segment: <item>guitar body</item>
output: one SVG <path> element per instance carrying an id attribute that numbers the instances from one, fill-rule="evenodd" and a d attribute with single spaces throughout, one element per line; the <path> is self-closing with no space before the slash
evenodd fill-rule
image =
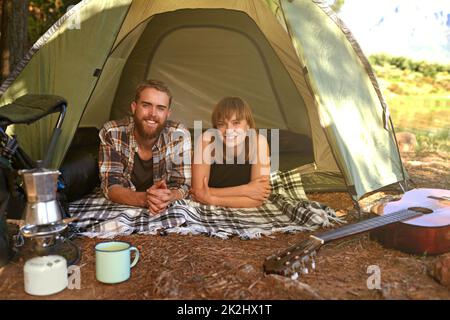
<path id="1" fill-rule="evenodd" d="M 450 201 L 439 201 L 434 198 L 450 197 L 450 191 L 438 189 L 416 189 L 407 192 L 401 200 L 392 202 L 379 206 L 375 206 L 371 209 L 372 213 L 379 215 L 386 215 L 404 209 L 413 208 L 424 208 L 421 216 L 407 220 L 394 223 L 371 231 L 369 236 L 387 247 L 397 249 L 408 253 L 419 254 L 426 254 L 435 255 L 450 252 L 450 209 L 449 205 Z"/>

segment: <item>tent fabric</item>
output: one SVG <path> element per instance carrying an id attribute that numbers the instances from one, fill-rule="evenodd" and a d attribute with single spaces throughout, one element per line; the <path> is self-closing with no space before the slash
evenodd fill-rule
<path id="1" fill-rule="evenodd" d="M 387 107 L 369 63 L 349 31 L 322 0 L 229 0 L 225 1 L 209 0 L 84 0 L 67 13 L 37 42 L 24 60 L 1 87 L 0 105 L 4 105 L 27 93 L 60 95 L 68 100 L 68 111 L 52 163 L 52 167 L 59 167 L 78 127 L 101 127 L 105 121 L 127 115 L 136 84 L 150 77 L 164 80 L 174 91 L 173 116 L 192 128 L 194 120 L 202 120 L 203 127 L 208 127 L 211 109 L 220 98 L 227 95 L 239 95 L 248 101 L 252 108 L 259 128 L 279 129 L 297 135 L 299 144 L 312 145 L 308 154 L 284 154 L 289 163 L 298 162 L 298 172 L 341 174 L 354 198 L 359 198 L 366 193 L 403 180 L 404 174 L 392 126 L 385 126 L 389 117 Z M 15 126 L 10 130 L 19 136 L 21 146 L 36 159 L 42 158 L 57 118 L 52 116 L 28 126 Z M 79 22 L 79 28 L 73 28 L 75 22 Z"/>
<path id="2" fill-rule="evenodd" d="M 302 55 L 307 63 L 312 86 L 320 102 L 319 113 L 330 144 L 336 155 L 339 165 L 347 179 L 347 184 L 355 187 L 356 193 L 360 194 L 369 189 L 375 190 L 403 179 L 401 162 L 398 157 L 398 150 L 392 131 L 384 130 L 383 111 L 379 99 L 367 73 L 350 43 L 346 39 L 340 28 L 314 3 L 310 1 L 282 1 L 283 8 L 292 31 L 294 39 L 301 43 Z"/>
<path id="3" fill-rule="evenodd" d="M 383 110 L 383 121 L 385 130 L 390 130 L 394 133 L 393 136 L 395 143 L 397 147 L 397 155 L 400 157 L 398 146 L 395 134 L 395 130 L 391 119 L 389 109 L 387 103 L 381 90 L 374 72 L 367 58 L 364 54 L 361 48 L 353 35 L 351 31 L 332 9 L 330 8 L 324 0 L 313 0 L 336 24 L 342 31 L 352 46 L 354 50 L 364 67 L 382 106 Z M 402 165 L 401 167 L 403 180 L 407 180 L 408 174 Z M 399 159 L 401 163 L 401 158 L 399 158 Z"/>
<path id="4" fill-rule="evenodd" d="M 370 63 L 364 54 L 361 48 L 353 35 L 351 31 L 332 9 L 328 6 L 326 2 L 322 0 L 313 0 L 336 24 L 342 31 L 352 46 L 354 50 L 364 67 L 370 79 L 379 99 L 384 111 L 385 128 L 387 129 L 388 125 L 389 115 L 388 106 L 382 93 L 375 75 Z"/>

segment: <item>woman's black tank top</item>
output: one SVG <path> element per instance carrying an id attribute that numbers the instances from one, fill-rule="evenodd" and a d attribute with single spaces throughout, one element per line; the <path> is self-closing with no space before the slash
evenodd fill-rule
<path id="1" fill-rule="evenodd" d="M 225 164 L 227 163 L 219 164 L 215 163 L 211 164 L 209 180 L 209 187 L 217 188 L 232 187 L 246 184 L 250 182 L 251 178 L 251 164 L 247 162 L 243 164 Z"/>

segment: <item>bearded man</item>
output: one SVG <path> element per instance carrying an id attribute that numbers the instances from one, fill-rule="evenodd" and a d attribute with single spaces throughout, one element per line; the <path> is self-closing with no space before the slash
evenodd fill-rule
<path id="1" fill-rule="evenodd" d="M 167 120 L 171 113 L 172 94 L 165 84 L 156 80 L 149 80 L 137 87 L 135 99 L 131 104 L 132 116 L 125 119 L 109 121 L 104 125 L 99 134 L 101 141 L 99 155 L 99 165 L 102 190 L 106 198 L 117 203 L 146 208 L 153 214 L 163 213 L 173 201 L 184 198 L 188 195 L 191 182 L 191 140 L 189 131 L 181 124 Z"/>

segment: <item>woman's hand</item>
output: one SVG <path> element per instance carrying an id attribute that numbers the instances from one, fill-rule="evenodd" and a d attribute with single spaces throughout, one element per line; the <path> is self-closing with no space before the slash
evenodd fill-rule
<path id="1" fill-rule="evenodd" d="M 259 201 L 266 201 L 269 196 L 271 192 L 271 188 L 268 176 L 261 176 L 254 180 L 250 181 L 247 185 L 247 194 L 244 195 L 247 196 L 252 199 Z"/>
<path id="2" fill-rule="evenodd" d="M 211 195 L 210 190 L 208 185 L 208 181 L 207 177 L 204 177 L 203 182 L 202 188 L 197 190 L 191 189 L 190 192 L 192 199 L 197 202 L 204 204 L 207 204 L 214 205 L 214 196 Z"/>

